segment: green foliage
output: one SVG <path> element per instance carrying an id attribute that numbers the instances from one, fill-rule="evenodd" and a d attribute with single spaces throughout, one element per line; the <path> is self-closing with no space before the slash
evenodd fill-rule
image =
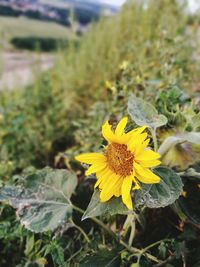
<path id="1" fill-rule="evenodd" d="M 136 205 L 146 204 L 144 205 L 150 208 L 155 208 L 164 207 L 169 205 L 175 202 L 176 199 L 178 199 L 183 190 L 183 185 L 181 179 L 175 172 L 168 168 L 164 167 L 157 167 L 154 169 L 154 173 L 158 175 L 161 179 L 160 183 L 156 184 L 148 185 L 142 185 L 142 189 L 141 190 L 137 190 L 135 194 L 135 199 Z"/>
<path id="2" fill-rule="evenodd" d="M 22 178 L 18 176 L 18 179 L 23 179 L 25 185 L 24 189 L 22 186 L 14 187 L 5 187 L 1 190 L 0 199 L 2 201 L 9 201 L 12 206 L 17 209 L 17 214 L 25 228 L 37 233 L 52 230 L 52 231 L 71 217 L 72 210 L 71 205 L 70 198 L 77 184 L 76 177 L 73 173 L 68 172 L 64 170 L 60 170 L 54 171 L 46 167 L 45 169 L 29 175 Z"/>
<path id="3" fill-rule="evenodd" d="M 131 117 L 136 123 L 137 125 L 141 126 L 146 125 L 153 129 L 155 129 L 164 125 L 166 125 L 167 121 L 167 118 L 163 115 L 159 115 L 156 109 L 150 104 L 142 99 L 138 98 L 133 95 L 132 94 L 129 98 L 128 107 L 128 111 Z"/>
<path id="4" fill-rule="evenodd" d="M 56 23 L 52 22 L 38 21 L 39 20 L 30 19 L 25 17 L 15 18 L 17 17 L 12 17 L 0 16 L 0 32 L 5 38 L 10 40 L 11 39 L 15 37 L 26 37 L 33 36 L 37 37 L 56 38 L 63 38 L 68 39 L 68 37 L 73 36 L 73 32 L 72 34 L 69 29 Z"/>
<path id="5" fill-rule="evenodd" d="M 34 37 L 28 36 L 30 37 L 15 37 L 11 39 L 11 44 L 15 47 L 19 49 L 24 49 L 36 51 L 35 50 L 43 51 L 47 52 L 59 49 L 59 48 L 63 48 L 62 49 L 67 47 L 68 43 L 65 39 L 56 39 L 52 37 L 47 38 L 41 37 Z"/>
<path id="6" fill-rule="evenodd" d="M 82 218 L 82 220 L 92 217 L 103 215 L 108 215 L 123 214 L 127 214 L 128 212 L 128 210 L 120 198 L 113 198 L 108 202 L 102 203 L 98 200 L 100 199 L 98 190 L 95 190 L 88 206 Z"/>
<path id="7" fill-rule="evenodd" d="M 61 147 L 63 142 L 67 142 L 69 147 L 73 140 L 68 136 L 71 135 L 67 132 L 68 126 L 66 123 L 66 111 L 70 106 L 73 97 L 69 94 L 65 103 L 61 102 L 62 96 L 62 91 L 59 91 L 55 86 L 54 89 L 50 78 L 50 74 L 46 74 L 45 77 L 41 78 L 35 85 L 26 89 L 27 90 L 12 93 L 0 92 L 0 100 L 2 119 L 0 123 L 1 130 L 0 135 L 0 142 L 1 146 L 0 151 L 0 156 L 7 165 L 12 165 L 12 169 L 16 169 L 20 170 L 30 165 L 33 165 L 39 167 L 43 167 L 52 161 L 52 156 L 59 147 Z M 62 148 L 64 149 L 66 145 Z"/>
<path id="8" fill-rule="evenodd" d="M 52 241 L 46 248 L 45 253 L 45 255 L 49 254 L 53 255 L 52 256 L 53 261 L 56 266 L 64 266 L 64 249 L 55 242 Z"/>

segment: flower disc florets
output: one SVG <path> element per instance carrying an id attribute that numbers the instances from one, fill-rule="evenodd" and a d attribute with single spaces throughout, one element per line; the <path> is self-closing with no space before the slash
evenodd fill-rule
<path id="1" fill-rule="evenodd" d="M 123 177 L 130 176 L 133 171 L 133 161 L 134 157 L 132 153 L 128 150 L 127 145 L 121 144 L 113 143 L 108 145 L 107 149 L 105 154 L 107 159 L 108 165 L 115 173 Z"/>

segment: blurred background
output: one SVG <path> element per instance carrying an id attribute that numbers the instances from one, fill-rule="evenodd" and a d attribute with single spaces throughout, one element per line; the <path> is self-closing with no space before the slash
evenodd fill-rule
<path id="1" fill-rule="evenodd" d="M 125 2 L 125 0 L 36 0 L 0 0 L 0 58 L 1 62 L 0 71 L 0 90 L 14 89 L 17 87 L 23 87 L 32 83 L 37 75 L 41 72 L 53 67 L 57 59 L 55 55 L 58 50 L 62 50 L 71 44 L 78 45 L 80 38 L 89 30 L 91 23 L 97 22 L 102 17 L 106 17 L 115 16 Z M 186 8 L 188 13 L 192 13 L 197 12 L 199 5 L 199 0 L 189 0 Z M 181 5 L 185 1 L 176 1 Z M 149 2 L 144 0 L 144 5 Z"/>
<path id="2" fill-rule="evenodd" d="M 127 114 L 127 103 L 129 94 L 133 93 L 154 105 L 159 113 L 168 117 L 168 127 L 158 132 L 159 144 L 169 135 L 175 135 L 183 129 L 200 131 L 199 119 L 200 103 L 200 0 L 71 0 L 0 0 L 0 185 L 18 184 L 18 175 L 47 166 L 75 170 L 78 176 L 78 186 L 72 200 L 79 207 L 86 209 L 93 191 L 93 185 L 84 177 L 84 169 L 74 160 L 74 156 L 82 152 L 97 151 L 102 143 L 101 128 L 104 119 L 109 117 L 114 124 L 123 116 Z M 87 266 L 77 264 L 91 252 L 106 243 L 101 231 L 93 231 L 89 222 L 78 222 L 91 237 L 92 241 L 89 246 L 80 236 L 79 230 L 68 232 L 63 228 L 66 233 L 54 239 L 52 233 L 34 235 L 21 226 L 15 215 L 15 210 L 4 204 L 0 204 L 0 267 L 49 266 Z M 199 249 L 194 252 L 193 247 L 200 247 L 199 235 L 195 235 L 190 228 L 183 229 L 177 218 L 172 220 L 171 212 L 164 210 L 156 214 L 150 212 L 145 224 L 147 228 L 135 245 L 139 247 L 164 237 L 174 237 L 185 242 L 188 237 L 187 254 L 188 266 L 200 267 Z M 192 198 L 191 206 L 199 220 L 199 192 L 197 188 Z M 120 266 L 131 266 L 131 255 L 125 253 L 122 259 L 126 264 Z M 186 158 L 177 156 L 181 166 L 185 167 L 188 153 L 182 152 Z M 168 248 L 160 248 L 160 257 L 166 259 Z M 178 255 L 175 260 L 178 267 L 184 266 Z M 116 249 L 114 244 L 109 243 L 110 248 Z M 177 246 L 177 256 L 182 248 Z M 194 242 L 191 246 L 190 232 Z M 70 265 L 63 265 L 66 260 Z M 180 231 L 177 235 L 177 230 L 180 225 Z M 36 260 L 38 265 L 32 265 Z"/>
<path id="3" fill-rule="evenodd" d="M 126 0 L 101 0 L 97 1 L 93 0 L 0 0 L 0 57 L 1 61 L 0 72 L 0 90 L 14 89 L 17 87 L 23 87 L 32 83 L 37 75 L 42 71 L 44 71 L 54 66 L 56 59 L 55 55 L 58 50 L 62 50 L 71 44 L 78 45 L 81 37 L 89 30 L 91 23 L 97 22 L 102 17 L 108 17 L 116 15 Z M 197 12 L 199 5 L 198 0 L 189 0 L 186 8 L 188 13 L 192 13 Z M 183 5 L 184 1 L 176 1 Z M 149 2 L 144 0 L 144 5 Z"/>
<path id="4" fill-rule="evenodd" d="M 0 37 L 1 63 L 0 90 L 5 89 L 13 89 L 17 87 L 25 86 L 33 81 L 36 74 L 34 68 L 42 70 L 46 70 L 52 67 L 55 62 L 55 52 L 59 49 L 64 49 L 71 43 L 77 43 L 82 35 L 88 30 L 91 23 L 99 20 L 101 16 L 114 16 L 118 11 L 125 0 L 112 1 L 104 0 L 100 1 L 86 0 L 0 0 Z"/>

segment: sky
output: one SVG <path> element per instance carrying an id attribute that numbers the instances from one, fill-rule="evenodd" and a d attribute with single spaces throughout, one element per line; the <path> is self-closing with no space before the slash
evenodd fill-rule
<path id="1" fill-rule="evenodd" d="M 118 6 L 122 5 L 126 0 L 100 0 L 100 2 L 113 5 Z"/>
<path id="2" fill-rule="evenodd" d="M 200 6 L 200 0 L 188 0 L 189 8 L 190 11 L 193 12 Z M 117 6 L 121 6 L 124 2 L 125 3 L 126 0 L 99 0 L 99 2 L 100 2 L 113 5 Z"/>
<path id="3" fill-rule="evenodd" d="M 200 1 L 198 0 L 189 0 L 189 7 L 192 12 L 194 12 L 200 5 Z"/>

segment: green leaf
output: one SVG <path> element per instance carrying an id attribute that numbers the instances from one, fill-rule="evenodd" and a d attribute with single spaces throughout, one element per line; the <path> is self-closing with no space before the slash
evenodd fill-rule
<path id="1" fill-rule="evenodd" d="M 53 260 L 55 266 L 64 266 L 64 250 L 60 245 L 53 241 L 50 245 L 47 246 L 45 253 L 45 255 L 50 254 Z"/>
<path id="2" fill-rule="evenodd" d="M 167 118 L 163 115 L 158 114 L 158 111 L 149 103 L 140 98 L 137 98 L 134 94 L 130 95 L 128 102 L 128 112 L 137 125 L 141 126 L 146 125 L 153 129 L 155 129 L 166 124 L 167 122 Z"/>
<path id="3" fill-rule="evenodd" d="M 85 257 L 85 258 L 82 263 L 80 263 L 79 267 L 103 267 L 120 267 L 121 265 L 121 261 L 118 252 L 114 250 L 113 251 L 109 251 L 104 249 L 105 250 L 98 251 L 98 253 L 97 254 Z"/>
<path id="4" fill-rule="evenodd" d="M 28 229 L 34 232 L 42 232 L 50 230 L 53 230 L 62 224 L 71 217 L 72 211 L 71 203 L 69 199 L 75 187 L 76 181 L 75 183 L 76 176 L 72 173 L 65 170 L 53 170 L 49 168 L 44 169 L 36 172 L 32 175 L 21 177 L 21 181 L 23 181 L 23 186 L 13 187 L 7 187 L 3 188 L 0 192 L 0 200 L 5 200 L 9 201 L 12 206 L 17 209 L 17 214 L 19 217 L 22 224 Z M 73 183 L 68 181 L 72 178 Z M 71 187 L 68 189 L 64 188 L 67 186 Z"/>
<path id="5" fill-rule="evenodd" d="M 35 244 L 34 239 L 34 234 L 30 234 L 32 235 L 28 235 L 26 239 L 26 247 L 24 253 L 27 257 L 29 254 L 30 254 L 34 247 L 34 242 Z"/>
<path id="6" fill-rule="evenodd" d="M 54 195 L 56 190 L 59 193 L 63 192 L 61 193 L 70 200 L 72 194 L 74 191 L 77 185 L 77 176 L 72 172 L 62 169 L 56 170 L 49 167 L 47 167 L 41 170 L 37 170 L 36 172 L 18 177 L 23 183 L 26 188 L 34 188 L 34 190 L 40 189 L 40 187 L 44 185 L 47 187 L 53 188 L 53 190 Z"/>
<path id="7" fill-rule="evenodd" d="M 92 217 L 103 215 L 111 215 L 111 216 L 115 214 L 127 214 L 129 210 L 126 207 L 123 203 L 121 199 L 121 198 L 114 197 L 110 200 L 104 203 L 100 202 L 100 195 L 98 190 L 95 190 L 88 206 L 82 218 L 82 220 Z"/>
<path id="8" fill-rule="evenodd" d="M 150 185 L 146 184 L 142 184 L 141 190 L 139 190 L 135 191 L 135 200 L 136 206 L 143 205 L 144 205 L 150 208 L 155 208 L 164 207 L 169 205 L 175 202 L 176 199 L 178 199 L 183 190 L 183 184 L 181 179 L 179 175 L 178 175 L 172 170 L 166 167 L 158 167 L 153 170 L 153 172 L 157 175 L 161 178 L 161 179 L 159 184 L 152 184 Z"/>
<path id="9" fill-rule="evenodd" d="M 17 214 L 19 217 L 22 224 L 28 229 L 36 233 L 51 230 L 53 230 L 63 223 L 71 217 L 72 210 L 70 201 L 64 198 L 62 193 L 58 199 L 58 192 L 55 192 L 55 198 L 46 197 L 45 187 L 41 187 L 41 189 L 39 192 L 35 191 L 31 191 L 20 187 L 6 187 L 2 189 L 0 194 L 6 199 L 9 200 L 10 204 L 17 210 Z M 48 196 L 49 189 L 47 189 L 47 194 Z"/>

